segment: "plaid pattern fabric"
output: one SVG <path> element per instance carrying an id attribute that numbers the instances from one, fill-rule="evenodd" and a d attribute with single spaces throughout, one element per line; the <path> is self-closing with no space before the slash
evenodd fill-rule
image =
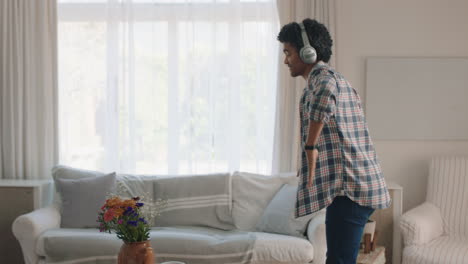
<path id="1" fill-rule="evenodd" d="M 383 176 L 382 171 L 369 134 L 367 124 L 361 106 L 360 98 L 356 91 L 340 74 L 323 62 L 319 62 L 312 70 L 308 79 L 308 86 L 304 90 L 300 100 L 301 140 L 301 167 L 297 174 L 300 178 L 296 204 L 296 217 L 310 214 L 328 206 L 333 200 L 343 190 L 346 196 L 361 205 L 376 209 L 387 208 L 390 204 L 390 197 Z M 311 188 L 307 188 L 309 171 L 306 152 L 304 148 L 308 136 L 310 120 L 324 122 L 324 126 L 317 143 L 319 151 L 313 183 Z"/>

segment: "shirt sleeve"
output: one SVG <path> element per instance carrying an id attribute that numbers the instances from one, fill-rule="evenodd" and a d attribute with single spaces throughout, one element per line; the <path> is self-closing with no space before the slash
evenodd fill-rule
<path id="1" fill-rule="evenodd" d="M 336 111 L 336 99 L 335 95 L 337 91 L 336 83 L 335 79 L 331 76 L 325 76 L 316 80 L 314 89 L 309 94 L 308 100 L 309 104 L 308 111 L 309 109 L 309 119 L 313 121 L 326 123 L 329 121 L 330 117 L 334 115 Z"/>

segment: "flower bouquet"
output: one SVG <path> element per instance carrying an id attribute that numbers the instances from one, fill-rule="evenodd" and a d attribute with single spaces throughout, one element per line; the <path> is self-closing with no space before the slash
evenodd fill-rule
<path id="1" fill-rule="evenodd" d="M 118 260 L 118 264 L 146 264 L 153 263 L 154 259 L 154 255 L 149 241 L 150 231 L 150 226 L 149 221 L 159 214 L 159 206 L 165 202 L 159 201 L 150 206 L 145 210 L 143 202 L 137 197 L 127 199 L 123 199 L 117 196 L 111 196 L 102 207 L 98 215 L 99 228 L 100 232 L 109 232 L 114 231 L 119 239 L 124 241 L 119 253 Z"/>
<path id="2" fill-rule="evenodd" d="M 99 227 L 101 232 L 109 232 L 114 231 L 117 235 L 117 237 L 127 243 L 147 241 L 149 237 L 150 226 L 145 218 L 141 213 L 141 209 L 145 203 L 140 202 L 138 197 L 124 200 L 116 196 L 106 200 L 106 203 L 102 206 L 98 216 Z"/>

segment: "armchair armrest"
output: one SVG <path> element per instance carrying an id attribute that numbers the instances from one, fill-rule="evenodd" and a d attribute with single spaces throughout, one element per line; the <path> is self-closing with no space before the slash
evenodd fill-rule
<path id="1" fill-rule="evenodd" d="M 314 218 L 312 218 L 308 225 L 307 230 L 307 236 L 309 240 L 312 244 L 314 249 L 314 253 L 313 264 L 325 264 L 327 248 L 326 237 L 325 220 L 326 214 L 325 209 L 317 213 Z"/>
<path id="2" fill-rule="evenodd" d="M 42 208 L 20 216 L 15 219 L 12 225 L 12 230 L 14 235 L 20 243 L 24 258 L 26 264 L 34 264 L 38 263 L 40 257 L 36 253 L 36 243 L 39 235 L 48 229 L 60 227 L 61 216 L 57 208 L 52 206 L 50 207 Z"/>
<path id="3" fill-rule="evenodd" d="M 440 209 L 427 201 L 403 214 L 400 220 L 400 227 L 402 231 L 405 246 L 414 245 L 421 245 L 431 241 L 436 238 L 443 234 L 443 223 L 440 211 Z"/>

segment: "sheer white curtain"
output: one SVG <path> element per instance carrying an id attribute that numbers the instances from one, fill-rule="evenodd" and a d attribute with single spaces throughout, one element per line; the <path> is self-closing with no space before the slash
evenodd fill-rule
<path id="1" fill-rule="evenodd" d="M 57 145 L 56 123 L 57 103 L 57 84 L 56 7 L 56 0 L 1 0 L 0 5 L 0 134 L 0 178 L 9 179 L 44 179 L 50 177 L 50 169 L 57 161 L 58 156 Z"/>
<path id="2" fill-rule="evenodd" d="M 131 173 L 154 174 L 162 173 L 181 174 L 239 170 L 263 173 L 271 172 L 277 79 L 278 45 L 276 38 L 279 28 L 278 14 L 275 0 L 108 0 L 61 0 L 58 5 L 59 23 L 59 98 L 60 163 L 82 168 Z"/>
<path id="3" fill-rule="evenodd" d="M 295 171 L 298 169 L 299 149 L 299 112 L 298 106 L 299 100 L 306 83 L 302 78 L 292 78 L 287 67 L 283 64 L 284 56 L 283 58 L 282 46 L 279 50 L 280 55 L 279 60 L 278 82 L 277 107 L 275 126 L 274 147 L 272 170 L 274 173 Z M 281 26 L 293 22 L 300 22 L 306 18 L 312 18 L 324 24 L 328 29 L 334 42 L 335 40 L 335 0 L 277 0 L 279 14 Z M 329 63 L 332 67 L 336 63 L 335 43 L 332 48 L 332 56 Z"/>

